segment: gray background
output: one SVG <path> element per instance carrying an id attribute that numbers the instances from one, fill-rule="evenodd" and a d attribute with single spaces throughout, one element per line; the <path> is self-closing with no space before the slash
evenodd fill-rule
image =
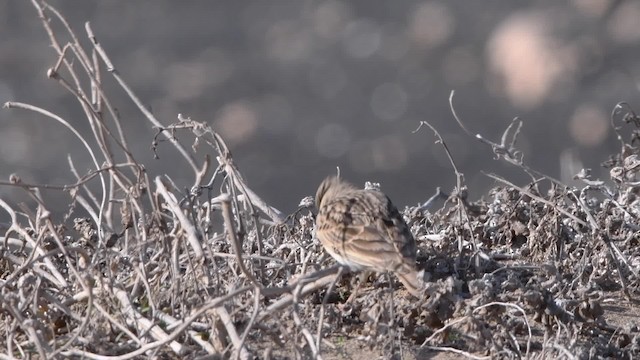
<path id="1" fill-rule="evenodd" d="M 480 197 L 494 183 L 479 171 L 497 172 L 522 185 L 528 180 L 515 169 L 493 160 L 489 149 L 464 134 L 454 123 L 448 104 L 449 91 L 456 89 L 455 108 L 470 129 L 497 141 L 513 116 L 526 120 L 518 145 L 530 166 L 565 180 L 582 165 L 593 168 L 596 176 L 607 177 L 598 165 L 619 148 L 609 125 L 610 112 L 618 101 L 627 101 L 638 108 L 640 29 L 640 2 L 595 0 L 553 1 L 306 1 L 208 1 L 183 2 L 157 1 L 52 1 L 87 45 L 83 22 L 88 21 L 123 76 L 164 125 L 175 122 L 178 113 L 209 123 L 224 136 L 250 186 L 269 203 L 289 213 L 302 197 L 313 194 L 319 182 L 339 165 L 344 176 L 358 184 L 377 180 L 400 207 L 427 199 L 438 185 L 448 192 L 456 181 L 441 148 L 430 131 L 411 134 L 421 120 L 428 120 L 441 131 L 470 187 L 472 199 Z M 4 1 L 0 3 L 0 101 L 24 101 L 52 110 L 88 134 L 87 125 L 74 99 L 44 75 L 57 60 L 34 9 L 29 1 Z M 83 148 L 62 126 L 32 113 L 7 109 L 0 111 L 0 177 L 6 180 L 10 173 L 18 173 L 25 182 L 62 184 L 75 182 L 65 159 L 69 153 L 82 173 L 92 168 Z M 180 185 L 189 186 L 193 176 L 168 144 L 160 145 L 160 160 L 154 160 L 150 148 L 154 131 L 108 77 L 105 84 L 123 119 L 134 152 L 152 176 L 167 173 Z M 24 198 L 19 191 L 2 186 L 0 196 L 13 202 Z M 47 192 L 52 201 L 64 201 L 67 195 Z"/>

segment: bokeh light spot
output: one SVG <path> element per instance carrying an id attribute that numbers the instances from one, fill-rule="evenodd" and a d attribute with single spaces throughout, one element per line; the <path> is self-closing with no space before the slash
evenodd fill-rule
<path id="1" fill-rule="evenodd" d="M 318 132 L 316 138 L 316 147 L 319 154 L 328 158 L 337 158 L 347 153 L 351 144 L 351 137 L 348 131 L 344 125 L 335 123 L 323 125 Z"/>
<path id="2" fill-rule="evenodd" d="M 591 147 L 599 145 L 606 139 L 608 131 L 608 117 L 606 113 L 596 106 L 589 104 L 583 104 L 576 109 L 569 122 L 569 131 L 572 138 L 579 144 L 583 146 Z"/>
<path id="3" fill-rule="evenodd" d="M 256 131 L 258 123 L 256 114 L 249 104 L 243 101 L 239 101 L 226 105 L 222 109 L 214 121 L 214 129 L 220 132 L 224 139 L 229 143 L 234 144 L 248 141 L 252 138 Z"/>
<path id="4" fill-rule="evenodd" d="M 407 108 L 408 100 L 408 95 L 402 87 L 395 83 L 386 83 L 380 85 L 374 89 L 371 98 L 371 108 L 375 116 L 383 120 L 396 120 L 404 114 Z"/>

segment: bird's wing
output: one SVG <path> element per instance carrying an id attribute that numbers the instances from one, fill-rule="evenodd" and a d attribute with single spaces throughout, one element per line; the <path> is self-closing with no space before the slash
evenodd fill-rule
<path id="1" fill-rule="evenodd" d="M 389 239 L 387 233 L 379 227 L 374 225 L 365 226 L 359 225 L 346 226 L 344 230 L 348 235 L 344 238 L 348 240 L 343 243 L 345 257 L 353 261 L 375 269 L 393 271 L 404 262 L 404 260 L 395 243 Z"/>
<path id="2" fill-rule="evenodd" d="M 416 258 L 416 244 L 412 234 L 401 214 L 388 197 L 379 191 L 367 191 L 367 199 L 370 204 L 363 205 L 360 209 L 357 205 L 352 211 L 352 224 L 368 225 L 376 229 L 369 232 L 381 237 L 391 244 L 401 258 L 406 262 L 414 266 Z M 358 205 L 365 204 L 365 202 L 359 202 Z M 365 209 L 372 209 L 368 211 Z"/>
<path id="3" fill-rule="evenodd" d="M 318 214 L 316 234 L 331 253 L 339 255 L 345 258 L 343 262 L 372 268 L 382 271 L 395 271 L 400 268 L 415 267 L 415 242 L 401 215 L 384 194 L 377 192 L 354 191 L 323 205 Z"/>

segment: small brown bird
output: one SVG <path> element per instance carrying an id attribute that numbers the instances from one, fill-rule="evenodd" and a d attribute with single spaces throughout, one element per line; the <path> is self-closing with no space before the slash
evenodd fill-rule
<path id="1" fill-rule="evenodd" d="M 416 244 L 410 230 L 397 209 L 385 194 L 377 190 L 362 190 L 333 176 L 325 179 L 318 188 L 315 199 L 318 210 L 316 221 L 316 235 L 328 253 L 342 265 L 355 270 L 371 270 L 379 272 L 393 272 L 413 296 L 420 297 L 424 285 L 421 274 L 416 267 Z"/>

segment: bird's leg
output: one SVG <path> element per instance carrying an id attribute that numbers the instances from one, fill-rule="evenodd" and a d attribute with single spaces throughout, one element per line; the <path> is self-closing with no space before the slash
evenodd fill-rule
<path id="1" fill-rule="evenodd" d="M 391 342 L 391 353 L 395 354 L 399 348 L 400 350 L 399 338 L 397 338 L 398 333 L 395 324 L 395 315 L 394 296 L 394 291 L 391 274 L 386 271 L 385 275 L 389 284 L 388 291 L 389 318 L 388 329 L 389 333 L 389 337 L 388 337 Z"/>
<path id="2" fill-rule="evenodd" d="M 391 330 L 394 326 L 395 315 L 394 312 L 394 298 L 393 300 L 394 290 L 393 285 L 392 278 L 389 272 L 386 272 L 385 274 L 387 278 L 389 285 L 388 292 L 389 298 L 389 309 L 390 319 L 389 326 Z"/>
<path id="3" fill-rule="evenodd" d="M 352 301 L 356 299 L 358 291 L 361 285 L 367 280 L 371 273 L 370 271 L 365 270 L 360 272 L 358 276 L 358 282 L 355 287 L 351 294 L 345 302 L 344 305 L 350 305 Z"/>

